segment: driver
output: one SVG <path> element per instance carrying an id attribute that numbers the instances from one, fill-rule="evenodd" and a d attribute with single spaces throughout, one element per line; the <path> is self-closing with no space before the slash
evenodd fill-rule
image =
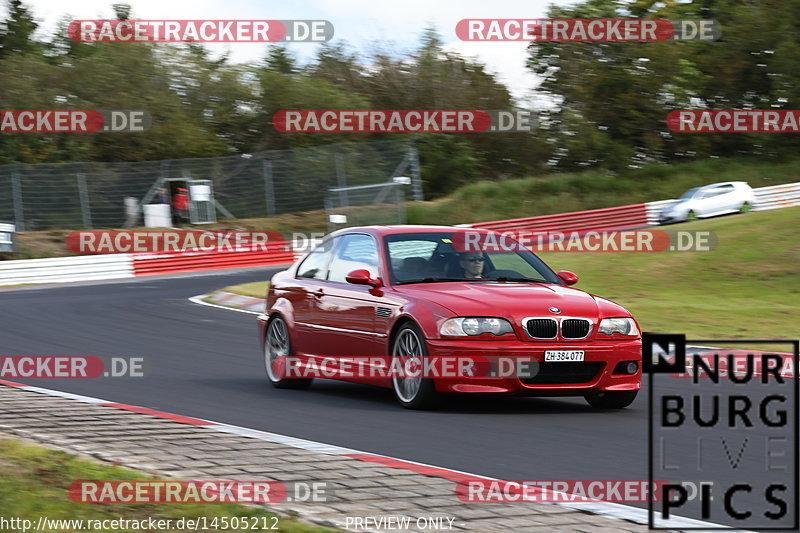
<path id="1" fill-rule="evenodd" d="M 481 279 L 485 263 L 485 258 L 481 253 L 465 252 L 460 255 L 459 262 L 460 267 L 463 269 L 465 278 L 472 279 Z"/>

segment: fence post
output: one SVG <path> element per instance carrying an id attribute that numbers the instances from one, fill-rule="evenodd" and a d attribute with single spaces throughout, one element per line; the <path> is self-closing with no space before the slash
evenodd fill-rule
<path id="1" fill-rule="evenodd" d="M 337 188 L 340 188 L 339 196 L 341 207 L 349 206 L 347 194 L 343 189 L 347 186 L 344 157 L 342 153 L 335 153 L 335 162 L 337 178 Z"/>
<path id="2" fill-rule="evenodd" d="M 276 214 L 276 210 L 274 194 L 273 173 L 272 169 L 273 165 L 271 160 L 263 160 L 263 168 L 265 188 L 265 195 L 267 216 L 273 216 Z"/>
<path id="3" fill-rule="evenodd" d="M 91 229 L 92 225 L 89 197 L 86 184 L 85 175 L 81 173 L 76 174 L 77 180 L 83 223 L 86 228 Z"/>
<path id="4" fill-rule="evenodd" d="M 414 197 L 414 201 L 424 201 L 423 195 L 420 170 L 417 148 L 412 145 L 409 150 L 409 157 L 411 165 L 412 188 Z"/>
<path id="5" fill-rule="evenodd" d="M 13 172 L 11 177 L 12 179 L 12 194 L 14 205 L 15 223 L 16 231 L 24 231 L 24 210 L 20 177 L 17 172 Z"/>

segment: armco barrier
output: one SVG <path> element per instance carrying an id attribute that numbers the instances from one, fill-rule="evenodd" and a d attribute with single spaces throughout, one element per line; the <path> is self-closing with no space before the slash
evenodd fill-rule
<path id="1" fill-rule="evenodd" d="M 227 251 L 214 253 L 192 252 L 132 254 L 133 270 L 136 276 L 156 274 L 161 274 L 256 266 L 287 264 L 293 263 L 295 259 L 295 253 L 286 247 L 286 243 L 276 243 L 268 244 L 267 250 L 259 250 Z"/>
<path id="2" fill-rule="evenodd" d="M 648 222 L 646 204 L 636 204 L 624 206 L 593 210 L 497 221 L 476 223 L 471 227 L 501 231 L 565 232 L 606 231 L 647 226 Z"/>
<path id="3" fill-rule="evenodd" d="M 134 276 L 133 263 L 130 254 L 114 254 L 112 255 L 102 255 L 23 260 L 0 261 L 0 286 L 4 286 L 37 283 L 54 283 L 99 280 L 130 278 Z"/>
<path id="4" fill-rule="evenodd" d="M 757 211 L 766 210 L 800 205 L 800 182 L 785 184 L 754 189 L 756 195 L 756 203 L 753 210 Z"/>
<path id="5" fill-rule="evenodd" d="M 137 276 L 244 267 L 289 264 L 295 261 L 295 253 L 286 247 L 286 243 L 275 243 L 269 244 L 267 250 L 244 250 L 212 253 L 196 252 L 90 255 L 85 256 L 24 260 L 0 261 L 0 286 L 6 286 L 39 283 L 54 283 L 103 280 L 130 278 Z"/>

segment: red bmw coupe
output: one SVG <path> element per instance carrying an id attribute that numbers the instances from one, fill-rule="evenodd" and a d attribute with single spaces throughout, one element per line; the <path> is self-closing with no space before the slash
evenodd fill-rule
<path id="1" fill-rule="evenodd" d="M 391 387 L 400 405 L 414 409 L 430 408 L 439 393 L 491 393 L 545 396 L 584 396 L 591 406 L 606 409 L 623 409 L 633 403 L 641 384 L 641 337 L 638 324 L 627 310 L 613 302 L 568 286 L 577 283 L 577 275 L 567 271 L 554 272 L 536 255 L 520 246 L 464 249 L 465 233 L 494 239 L 498 234 L 482 230 L 437 226 L 373 226 L 342 229 L 331 234 L 301 260 L 273 277 L 268 292 L 265 312 L 257 317 L 268 379 L 277 388 L 304 388 L 317 376 Z"/>

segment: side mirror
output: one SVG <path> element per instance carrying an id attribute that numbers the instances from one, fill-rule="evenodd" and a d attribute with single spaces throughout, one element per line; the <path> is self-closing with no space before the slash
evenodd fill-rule
<path id="1" fill-rule="evenodd" d="M 570 271 L 558 271 L 557 276 L 567 285 L 573 285 L 577 283 L 579 278 L 576 274 Z"/>
<path id="2" fill-rule="evenodd" d="M 359 269 L 353 271 L 346 275 L 346 281 L 351 284 L 366 285 L 376 288 L 383 286 L 381 280 L 371 278 L 368 270 L 364 269 Z"/>

